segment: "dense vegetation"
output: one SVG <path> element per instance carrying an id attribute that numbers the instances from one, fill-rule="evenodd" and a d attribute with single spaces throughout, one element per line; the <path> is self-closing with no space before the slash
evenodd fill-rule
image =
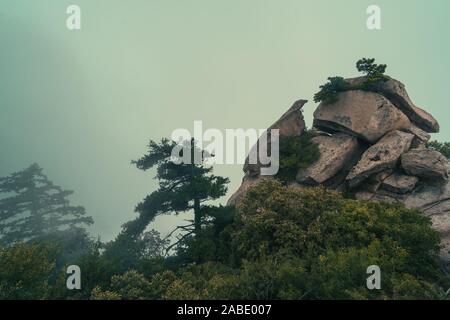
<path id="1" fill-rule="evenodd" d="M 100 252 L 95 245 L 75 262 L 83 269 L 83 286 L 81 291 L 68 291 L 65 287 L 64 269 L 57 270 L 55 260 L 58 251 L 48 244 L 21 243 L 0 251 L 0 286 L 3 298 L 162 299 L 413 299 L 437 299 L 445 297 L 445 289 L 449 287 L 448 281 L 440 270 L 435 257 L 439 242 L 438 234 L 431 229 L 429 219 L 402 206 L 345 199 L 338 193 L 321 188 L 301 190 L 285 187 L 277 181 L 266 181 L 251 191 L 236 211 L 222 208 L 218 218 L 212 218 L 209 225 L 203 227 L 201 233 L 184 241 L 170 257 L 164 258 L 164 243 L 157 241 L 153 254 L 139 256 L 138 264 L 122 273 L 114 273 L 111 260 Z M 365 285 L 367 265 L 379 265 L 382 271 L 382 290 L 368 290 Z"/>
<path id="2" fill-rule="evenodd" d="M 363 73 L 365 77 L 364 81 L 358 84 L 352 84 L 346 81 L 343 77 L 337 76 L 328 78 L 328 82 L 320 86 L 320 91 L 314 95 L 314 101 L 317 102 L 332 103 L 337 101 L 337 93 L 352 90 L 356 90 L 377 91 L 377 84 L 386 80 L 386 76 L 384 74 L 387 67 L 385 64 L 375 64 L 375 59 L 363 58 L 357 61 L 356 66 L 357 70 Z"/>
<path id="3" fill-rule="evenodd" d="M 143 170 L 155 166 L 160 187 L 136 207 L 140 217 L 127 224 L 115 240 L 106 244 L 90 238 L 82 226 L 62 226 L 44 234 L 30 238 L 24 237 L 12 243 L 4 243 L 0 250 L 0 299 L 285 299 L 445 299 L 450 283 L 440 267 L 438 258 L 439 236 L 431 227 L 430 219 L 401 205 L 357 201 L 343 197 L 340 193 L 323 188 L 300 189 L 286 186 L 283 178 L 287 172 L 314 160 L 317 154 L 309 140 L 315 133 L 307 132 L 303 139 L 289 140 L 289 144 L 280 143 L 281 171 L 280 180 L 268 180 L 251 189 L 237 208 L 211 205 L 205 202 L 225 194 L 227 179 L 212 175 L 210 167 L 205 167 L 203 163 L 181 164 L 166 155 L 173 142 L 163 139 L 161 143 L 151 142 L 148 154 L 134 163 Z M 176 229 L 181 232 L 176 240 L 161 235 L 147 227 L 156 214 L 175 213 L 188 210 L 194 213 L 194 220 Z M 78 265 L 82 271 L 82 290 L 67 290 L 66 285 L 66 267 L 73 264 Z M 380 290 L 370 290 L 366 287 L 367 269 L 371 264 L 381 267 L 382 285 Z M 204 155 L 191 140 L 186 150 Z M 50 212 L 51 207 L 42 205 L 42 212 Z M 7 207 L 0 201 L 0 213 Z"/>

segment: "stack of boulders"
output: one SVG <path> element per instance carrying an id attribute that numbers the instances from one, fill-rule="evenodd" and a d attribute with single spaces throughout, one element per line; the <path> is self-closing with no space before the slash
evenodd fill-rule
<path id="1" fill-rule="evenodd" d="M 311 140 L 319 147 L 320 158 L 305 169 L 300 169 L 290 186 L 300 188 L 310 186 L 323 185 L 334 189 L 350 191 L 360 200 L 399 202 L 410 208 L 416 208 L 431 218 L 434 228 L 440 232 L 442 240 L 441 256 L 450 263 L 450 202 L 449 161 L 440 152 L 427 148 L 426 144 L 430 138 L 430 133 L 439 132 L 439 124 L 431 115 L 413 104 L 402 83 L 387 76 L 386 81 L 379 83 L 376 91 L 351 90 L 339 93 L 335 102 L 327 103 L 322 102 L 315 111 L 313 125 L 318 134 Z M 301 135 L 305 130 L 305 125 L 301 110 L 306 101 L 300 99 L 276 122 L 269 129 L 275 128 L 280 130 L 280 137 Z M 230 205 L 237 205 L 249 188 L 257 184 L 263 179 L 274 179 L 274 177 L 260 175 L 260 165 L 245 163 L 244 168 L 245 175 L 241 186 L 229 200 Z M 365 81 L 364 76 L 345 80 L 355 87 Z"/>

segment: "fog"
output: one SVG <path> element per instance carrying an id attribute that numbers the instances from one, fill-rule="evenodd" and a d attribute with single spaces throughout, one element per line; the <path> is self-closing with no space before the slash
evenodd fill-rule
<path id="1" fill-rule="evenodd" d="M 450 118 L 449 99 L 450 42 L 442 40 L 448 37 L 446 25 L 450 2 L 443 0 L 409 6 L 410 1 L 378 1 L 383 13 L 383 28 L 377 31 L 368 30 L 365 23 L 368 1 L 347 0 L 348 9 L 340 11 L 341 4 L 328 1 L 284 1 L 282 6 L 279 2 L 241 1 L 130 1 L 126 3 L 118 0 L 76 1 L 82 12 L 82 30 L 68 30 L 66 8 L 75 1 L 46 1 L 3 0 L 0 5 L 0 148 L 0 176 L 4 176 L 37 162 L 53 182 L 76 193 L 71 197 L 73 204 L 84 206 L 95 222 L 90 231 L 104 240 L 114 239 L 123 223 L 135 217 L 134 206 L 157 187 L 153 171 L 142 172 L 129 163 L 145 154 L 148 140 L 169 137 L 176 128 L 192 129 L 195 120 L 201 120 L 206 128 L 216 128 L 223 131 L 228 128 L 267 128 L 299 98 L 311 100 L 305 107 L 305 118 L 310 127 L 315 105 L 311 98 L 327 77 L 332 75 L 353 76 L 357 72 L 350 67 L 361 57 L 372 57 L 388 65 L 387 73 L 405 84 L 413 100 L 441 121 L 441 132 L 432 138 L 450 141 L 450 128 L 444 119 Z M 218 165 L 214 173 L 231 178 L 228 195 L 219 201 L 223 203 L 239 185 L 243 174 L 241 165 Z M 179 220 L 190 215 L 159 217 L 152 226 L 166 235 Z"/>

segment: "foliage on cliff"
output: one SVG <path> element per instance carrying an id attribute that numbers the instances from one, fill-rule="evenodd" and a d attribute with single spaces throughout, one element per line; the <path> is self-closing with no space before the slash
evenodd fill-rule
<path id="1" fill-rule="evenodd" d="M 265 181 L 250 191 L 238 208 L 210 207 L 209 221 L 196 236 L 189 237 L 180 243 L 175 253 L 168 257 L 163 257 L 161 247 L 155 248 L 156 255 L 142 255 L 137 263 L 124 272 L 114 273 L 114 262 L 101 253 L 100 247 L 94 244 L 89 252 L 75 261 L 83 271 L 83 286 L 81 291 L 65 289 L 64 268 L 56 269 L 55 252 L 49 244 L 20 244 L 0 250 L 0 288 L 4 298 L 39 299 L 45 298 L 66 299 L 302 299 L 440 299 L 450 284 L 435 261 L 440 237 L 432 230 L 430 220 L 416 211 L 397 205 L 358 201 L 344 198 L 341 194 L 322 188 L 310 188 L 303 190 L 286 187 L 275 181 Z M 366 286 L 367 268 L 370 264 L 380 266 L 382 274 L 382 290 L 368 290 Z M 156 241 L 160 246 L 165 242 Z"/>
<path id="2" fill-rule="evenodd" d="M 365 77 L 364 81 L 359 84 L 351 84 L 342 77 L 339 76 L 329 77 L 328 82 L 320 86 L 320 90 L 314 96 L 314 101 L 317 102 L 332 103 L 336 102 L 338 93 L 350 90 L 356 90 L 377 91 L 377 85 L 380 81 L 384 81 L 386 78 L 384 74 L 387 67 L 385 64 L 375 64 L 375 59 L 363 58 L 357 61 L 356 66 L 357 70 L 363 73 Z"/>

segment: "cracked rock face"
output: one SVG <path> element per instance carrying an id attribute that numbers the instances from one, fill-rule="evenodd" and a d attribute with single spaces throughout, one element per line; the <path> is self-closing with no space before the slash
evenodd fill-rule
<path id="1" fill-rule="evenodd" d="M 318 160 L 314 162 L 311 166 L 305 169 L 301 169 L 297 174 L 296 179 L 299 183 L 309 185 L 317 185 L 322 184 L 335 176 L 347 166 L 350 164 L 354 164 L 357 159 L 355 156 L 359 155 L 361 147 L 357 138 L 341 133 L 331 136 L 318 136 L 313 138 L 312 142 L 318 145 L 320 156 Z M 351 165 L 347 170 L 347 171 L 351 169 Z"/>
<path id="2" fill-rule="evenodd" d="M 326 132 L 344 132 L 372 143 L 376 142 L 388 132 L 399 129 L 408 129 L 412 126 L 410 120 L 388 100 L 384 97 L 376 93 L 357 90 L 353 90 L 337 94 L 337 102 L 331 103 L 321 103 L 314 113 L 314 126 Z"/>
<path id="3" fill-rule="evenodd" d="M 365 151 L 361 157 L 361 159 L 357 164 L 350 172 L 347 178 L 350 187 L 356 187 L 363 181 L 372 175 L 376 173 L 391 169 L 395 167 L 400 156 L 409 149 L 414 136 L 408 133 L 399 131 L 393 131 L 384 136 L 380 141 Z"/>

